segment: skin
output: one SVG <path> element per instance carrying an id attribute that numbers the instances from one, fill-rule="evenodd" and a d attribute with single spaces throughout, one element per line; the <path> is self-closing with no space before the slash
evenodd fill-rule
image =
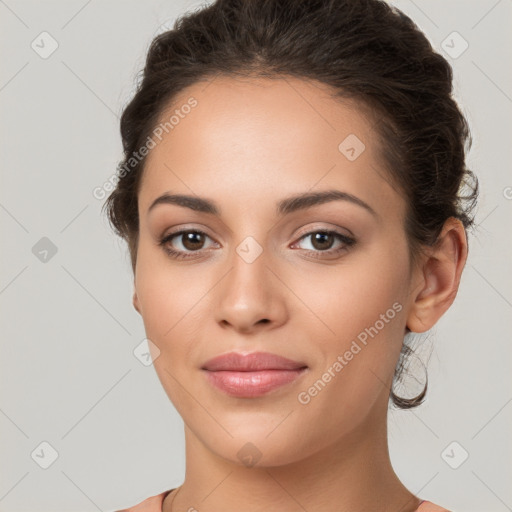
<path id="1" fill-rule="evenodd" d="M 406 202 L 384 168 L 371 118 L 354 102 L 334 100 L 323 85 L 293 78 L 271 79 L 218 77 L 212 81 L 196 83 L 180 93 L 162 120 L 193 96 L 199 103 L 149 153 L 139 193 L 140 234 L 135 271 L 133 304 L 142 317 L 148 338 L 153 342 L 154 366 L 164 389 L 185 423 L 186 473 L 183 486 L 165 499 L 163 511 L 178 510 L 194 507 L 202 512 L 267 510 L 331 512 L 335 502 L 337 511 L 415 511 L 421 501 L 401 483 L 390 463 L 387 438 L 388 398 L 406 327 L 417 333 L 430 329 L 454 301 L 467 254 L 465 228 L 455 219 L 447 220 L 436 248 L 427 249 L 416 267 L 411 266 L 404 224 Z M 260 398 L 233 398 L 211 386 L 200 368 L 209 358 L 232 351 L 244 352 L 266 351 L 306 363 L 308 371 L 298 379 Z M 298 402 L 298 394 L 312 387 L 365 329 L 371 326 L 397 302 L 403 307 L 306 405 Z M 375 215 L 353 202 L 337 200 L 281 216 L 276 214 L 277 202 L 292 195 L 333 189 L 350 193 L 370 205 Z M 164 193 L 186 194 L 214 200 L 221 212 L 219 217 L 172 204 L 160 204 L 147 213 L 151 203 Z M 191 245 L 180 234 L 166 245 L 193 256 L 187 260 L 172 259 L 158 243 L 162 236 L 183 229 L 200 229 L 208 234 Z M 335 237 L 315 246 L 313 237 L 304 235 L 330 229 L 356 238 L 356 244 L 328 256 L 325 252 L 345 245 Z M 365 143 L 365 150 L 352 162 L 337 147 L 351 133 Z M 235 249 L 250 235 L 263 252 L 250 264 Z M 250 441 L 262 455 L 254 467 L 245 466 L 236 453 Z"/>

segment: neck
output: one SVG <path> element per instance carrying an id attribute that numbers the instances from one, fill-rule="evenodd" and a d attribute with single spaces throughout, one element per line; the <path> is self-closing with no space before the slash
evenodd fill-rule
<path id="1" fill-rule="evenodd" d="M 220 456 L 204 445 L 191 430 L 185 427 L 186 454 L 186 471 L 185 480 L 172 506 L 172 511 L 187 510 L 232 512 L 242 510 L 249 512 L 272 509 L 287 512 L 306 510 L 320 512 L 332 512 L 334 503 L 338 512 L 377 510 L 381 512 L 414 512 L 421 501 L 404 487 L 395 473 L 390 462 L 387 440 L 387 402 L 386 408 L 373 412 L 373 418 L 369 418 L 354 431 L 337 439 L 320 451 L 310 456 L 285 465 L 248 467 Z M 170 512 L 171 500 L 177 495 L 174 491 L 164 505 L 163 512 Z"/>

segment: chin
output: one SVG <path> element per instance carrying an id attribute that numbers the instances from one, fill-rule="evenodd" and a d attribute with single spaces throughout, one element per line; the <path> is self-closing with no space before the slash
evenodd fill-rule
<path id="1" fill-rule="evenodd" d="M 269 436 L 269 430 L 265 428 L 259 430 L 255 427 L 250 429 L 230 430 L 234 438 L 214 439 L 203 439 L 203 443 L 214 453 L 223 458 L 242 467 L 253 468 L 276 467 L 294 463 L 306 457 L 315 451 L 315 447 L 308 441 L 303 446 L 304 440 L 294 436 L 293 431 L 284 428 L 281 432 L 274 431 Z"/>

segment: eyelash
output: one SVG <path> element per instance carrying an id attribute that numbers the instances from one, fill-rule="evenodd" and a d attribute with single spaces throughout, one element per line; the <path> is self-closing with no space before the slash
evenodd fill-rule
<path id="1" fill-rule="evenodd" d="M 356 243 L 355 239 L 333 230 L 323 230 L 319 229 L 306 233 L 300 237 L 298 241 L 300 241 L 309 236 L 320 233 L 326 235 L 335 235 L 344 245 L 336 249 L 331 249 L 324 251 L 314 250 L 305 250 L 310 252 L 314 258 L 322 258 L 322 256 L 313 256 L 316 253 L 331 255 L 340 253 Z M 201 230 L 197 229 L 189 229 L 171 233 L 160 239 L 158 243 L 169 256 L 175 259 L 181 260 L 186 259 L 195 258 L 194 254 L 202 252 L 200 250 L 189 253 L 184 253 L 170 248 L 167 244 L 169 242 L 174 238 L 185 233 L 194 233 L 203 235 L 210 238 L 208 234 Z"/>

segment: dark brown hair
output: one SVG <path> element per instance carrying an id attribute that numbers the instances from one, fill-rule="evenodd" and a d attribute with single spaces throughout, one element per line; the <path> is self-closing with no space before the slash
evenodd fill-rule
<path id="1" fill-rule="evenodd" d="M 371 112 L 383 159 L 390 179 L 399 189 L 407 202 L 405 225 L 412 262 L 416 261 L 422 247 L 434 245 L 448 217 L 460 219 L 466 229 L 474 223 L 472 213 L 478 194 L 478 180 L 465 166 L 465 153 L 471 146 L 471 136 L 467 122 L 452 96 L 452 70 L 448 62 L 434 50 L 425 36 L 407 15 L 382 0 L 218 0 L 177 19 L 174 28 L 155 37 L 149 48 L 145 65 L 136 93 L 123 112 L 120 124 L 124 156 L 119 165 L 116 187 L 104 204 L 112 227 L 128 244 L 134 273 L 139 232 L 138 193 L 145 160 L 133 158 L 157 124 L 160 117 L 179 93 L 192 84 L 218 75 L 275 78 L 290 76 L 329 85 L 334 97 L 356 100 L 364 112 Z M 413 399 L 400 398 L 390 391 L 393 404 L 401 409 L 415 407 L 424 400 L 427 383 L 421 393 Z M 410 347 L 404 341 L 393 382 L 401 381 Z"/>

